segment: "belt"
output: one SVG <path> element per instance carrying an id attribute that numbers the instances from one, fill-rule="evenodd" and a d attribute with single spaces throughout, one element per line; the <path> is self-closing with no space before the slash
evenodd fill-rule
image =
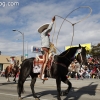
<path id="1" fill-rule="evenodd" d="M 42 50 L 48 52 L 49 52 L 49 48 L 43 47 L 42 46 Z"/>

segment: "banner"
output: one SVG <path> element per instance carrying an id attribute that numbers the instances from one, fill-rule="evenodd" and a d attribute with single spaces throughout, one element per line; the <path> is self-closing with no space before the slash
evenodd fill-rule
<path id="1" fill-rule="evenodd" d="M 41 48 L 39 47 L 31 46 L 31 52 L 32 52 L 36 53 L 41 52 Z"/>
<path id="2" fill-rule="evenodd" d="M 81 46 L 86 47 L 86 50 L 89 51 L 91 50 L 91 43 L 88 43 L 84 44 L 80 44 Z M 73 45 L 71 46 L 65 46 L 65 50 L 69 49 L 71 47 L 78 47 L 80 45 Z"/>

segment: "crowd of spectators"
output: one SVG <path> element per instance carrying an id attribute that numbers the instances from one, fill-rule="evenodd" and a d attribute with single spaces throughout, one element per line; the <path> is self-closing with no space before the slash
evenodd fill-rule
<path id="1" fill-rule="evenodd" d="M 88 64 L 88 68 L 90 72 L 91 78 L 99 78 L 100 80 L 100 58 L 96 57 L 89 57 L 87 60 Z"/>
<path id="2" fill-rule="evenodd" d="M 89 78 L 93 78 L 100 79 L 100 58 L 94 57 L 91 57 L 87 58 L 88 65 L 86 67 L 85 65 L 81 67 L 83 68 L 80 68 L 80 66 L 76 60 L 73 61 L 70 65 L 70 72 L 68 73 L 68 77 L 79 79 L 82 78 L 80 79 Z"/>

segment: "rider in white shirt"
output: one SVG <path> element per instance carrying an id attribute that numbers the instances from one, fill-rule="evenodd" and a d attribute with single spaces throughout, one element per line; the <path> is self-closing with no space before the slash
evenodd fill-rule
<path id="1" fill-rule="evenodd" d="M 6 58 L 9 63 L 10 61 L 10 67 L 13 67 L 13 69 L 16 62 L 15 57 L 13 56 L 11 56 L 10 59 Z"/>
<path id="2" fill-rule="evenodd" d="M 45 75 L 44 76 L 44 71 L 46 67 L 46 65 L 48 61 L 49 56 L 50 44 L 50 34 L 49 33 L 51 32 L 55 19 L 55 15 L 52 19 L 51 23 L 49 24 L 42 25 L 38 30 L 39 34 L 40 32 L 41 38 L 41 45 L 43 46 L 41 46 L 43 53 L 43 62 L 42 69 L 40 74 L 40 78 L 43 80 L 47 80 L 49 79 L 44 77 Z"/>

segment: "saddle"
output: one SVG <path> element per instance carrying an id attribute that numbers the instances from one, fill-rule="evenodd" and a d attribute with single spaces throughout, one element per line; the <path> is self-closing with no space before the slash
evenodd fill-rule
<path id="1" fill-rule="evenodd" d="M 40 73 L 40 72 L 42 68 L 42 66 L 44 62 L 44 60 L 38 60 L 40 59 L 38 58 L 43 59 L 43 55 L 38 55 L 40 56 L 37 56 L 33 62 L 33 72 L 36 73 Z M 49 56 L 45 70 L 46 69 L 50 71 L 53 60 L 54 56 L 52 56 L 54 52 L 55 53 L 56 53 L 56 49 L 53 43 L 50 43 Z"/>
<path id="2" fill-rule="evenodd" d="M 36 56 L 35 60 L 33 62 L 33 72 L 36 73 L 40 73 L 40 72 L 42 68 L 43 62 L 44 62 L 43 59 L 43 55 L 39 55 L 38 58 Z M 50 56 L 47 62 L 46 69 L 50 70 L 52 63 L 53 56 Z M 37 59 L 40 58 L 41 59 L 43 60 L 41 60 Z"/>

